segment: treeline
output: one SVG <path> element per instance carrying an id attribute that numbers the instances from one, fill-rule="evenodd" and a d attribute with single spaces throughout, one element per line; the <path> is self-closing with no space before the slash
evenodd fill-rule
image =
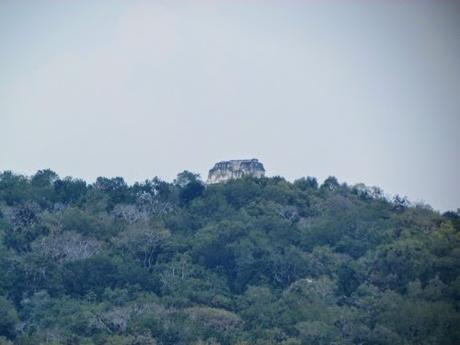
<path id="1" fill-rule="evenodd" d="M 291 183 L 280 177 L 255 179 L 245 178 L 205 187 L 198 175 L 184 171 L 171 184 L 157 178 L 129 185 L 121 178 L 99 178 L 92 185 L 75 178 L 61 178 L 51 170 L 43 170 L 30 177 L 4 172 L 0 174 L 0 344 L 163 345 L 183 344 L 208 345 L 330 344 L 407 345 L 460 344 L 460 211 L 439 213 L 424 205 L 412 205 L 404 198 L 387 199 L 379 189 L 361 185 L 349 186 L 330 176 L 320 186 L 315 178 L 303 178 Z"/>

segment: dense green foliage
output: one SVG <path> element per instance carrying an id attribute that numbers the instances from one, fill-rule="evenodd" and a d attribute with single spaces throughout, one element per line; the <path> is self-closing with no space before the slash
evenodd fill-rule
<path id="1" fill-rule="evenodd" d="M 159 344 L 290 344 L 389 344 L 460 344 L 460 211 L 440 214 L 423 205 L 410 205 L 405 198 L 386 199 L 379 189 L 341 184 L 332 176 L 321 185 L 312 177 L 290 183 L 279 177 L 257 179 L 247 178 L 205 187 L 196 174 L 182 172 L 172 184 L 156 178 L 129 186 L 122 178 L 98 178 L 94 184 L 71 178 L 60 179 L 53 171 L 43 170 L 29 178 L 7 172 L 0 173 L 0 344 L 117 344 L 136 345 Z"/>

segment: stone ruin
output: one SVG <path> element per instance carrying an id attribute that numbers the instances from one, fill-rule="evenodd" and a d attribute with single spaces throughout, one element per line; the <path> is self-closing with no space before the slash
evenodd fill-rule
<path id="1" fill-rule="evenodd" d="M 265 176 L 265 170 L 263 164 L 256 159 L 249 159 L 247 160 L 234 160 L 218 162 L 214 166 L 209 172 L 207 183 L 209 184 L 218 183 L 224 182 L 232 179 L 236 179 L 240 178 L 244 176 L 250 176 L 259 178 Z"/>

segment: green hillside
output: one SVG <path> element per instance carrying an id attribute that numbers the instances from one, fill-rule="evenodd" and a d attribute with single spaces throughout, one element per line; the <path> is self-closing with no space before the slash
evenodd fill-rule
<path id="1" fill-rule="evenodd" d="M 349 344 L 408 345 L 460 344 L 460 211 L 441 214 L 424 205 L 412 205 L 404 198 L 386 199 L 380 189 L 341 184 L 332 176 L 319 186 L 315 178 L 303 178 L 291 183 L 280 177 L 255 179 L 247 178 L 206 186 L 192 173 L 182 172 L 172 184 L 156 179 L 129 185 L 121 178 L 98 178 L 94 184 L 71 178 L 60 178 L 51 170 L 43 170 L 30 177 L 4 172 L 0 174 L 0 344 L 124 344 L 128 345 L 219 344 L 284 344 L 345 345 Z"/>

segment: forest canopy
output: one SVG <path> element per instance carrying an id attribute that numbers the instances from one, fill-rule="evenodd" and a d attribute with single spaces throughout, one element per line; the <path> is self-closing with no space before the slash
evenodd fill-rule
<path id="1" fill-rule="evenodd" d="M 291 183 L 281 177 L 261 178 L 248 177 L 219 184 L 205 185 L 197 174 L 184 171 L 171 183 L 155 178 L 130 185 L 121 177 L 111 178 L 99 177 L 93 184 L 71 177 L 62 178 L 50 170 L 42 170 L 29 177 L 6 171 L 0 173 L 0 344 L 171 345 L 176 344 L 215 345 L 251 344 L 317 345 L 338 344 L 419 345 L 460 344 L 460 210 L 438 213 L 426 205 L 412 204 L 404 197 L 387 198 L 379 188 L 341 183 L 333 176 L 320 183 L 313 177 L 301 178 Z"/>

